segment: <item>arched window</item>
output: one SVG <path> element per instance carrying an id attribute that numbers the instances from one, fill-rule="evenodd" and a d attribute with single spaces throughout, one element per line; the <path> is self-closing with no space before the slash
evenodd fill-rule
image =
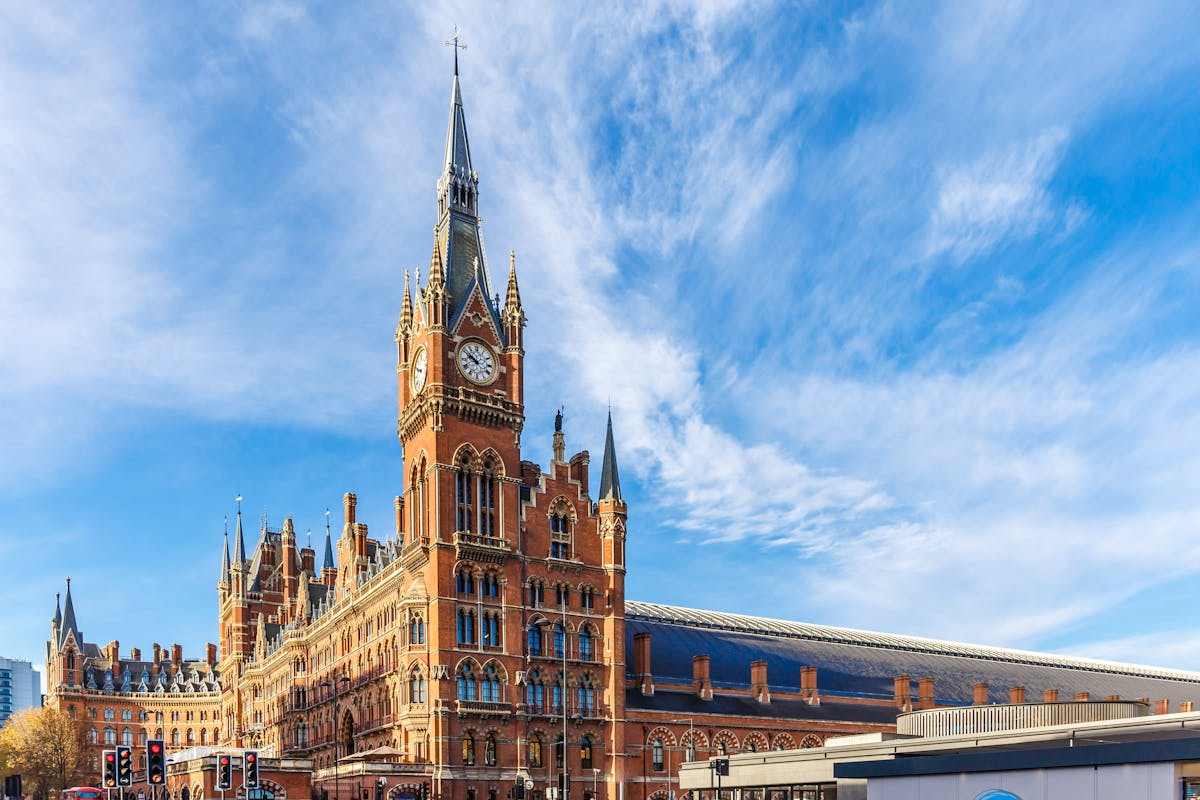
<path id="1" fill-rule="evenodd" d="M 590 737 L 586 735 L 581 738 L 580 745 L 580 765 L 582 769 L 592 769 L 592 743 Z"/>
<path id="2" fill-rule="evenodd" d="M 485 741 L 485 766 L 496 766 L 496 739 L 494 734 L 489 733 Z"/>
<path id="3" fill-rule="evenodd" d="M 75 659 L 75 654 L 73 651 L 69 651 L 67 655 L 67 669 L 74 670 L 76 666 Z"/>
<path id="4" fill-rule="evenodd" d="M 105 727 L 104 732 L 104 743 L 107 745 L 112 745 L 116 744 L 116 735 L 115 730 L 111 727 Z"/>
<path id="5" fill-rule="evenodd" d="M 717 746 L 719 755 L 724 756 L 728 756 L 728 749 L 727 744 L 725 740 L 722 740 L 717 743 Z"/>
<path id="6" fill-rule="evenodd" d="M 455 479 L 456 507 L 456 531 L 471 532 L 474 527 L 472 523 L 474 515 L 472 492 L 472 478 L 469 459 L 464 456 L 458 467 Z"/>
<path id="7" fill-rule="evenodd" d="M 545 691 L 540 672 L 537 670 L 532 670 L 527 677 L 526 694 L 526 704 L 532 712 L 536 713 L 544 710 L 545 700 Z"/>
<path id="8" fill-rule="evenodd" d="M 410 622 L 410 645 L 419 645 L 425 643 L 425 628 L 423 618 L 418 615 L 414 615 Z"/>
<path id="9" fill-rule="evenodd" d="M 476 644 L 476 618 L 474 609 L 468 609 L 460 608 L 457 613 L 457 642 L 460 644 Z"/>
<path id="10" fill-rule="evenodd" d="M 130 728 L 123 728 L 121 736 L 121 744 L 127 746 L 133 746 L 133 734 Z"/>
<path id="11" fill-rule="evenodd" d="M 495 664 L 489 664 L 486 669 L 482 681 L 482 700 L 486 702 L 500 702 L 500 681 L 497 669 Z"/>
<path id="12" fill-rule="evenodd" d="M 553 705 L 555 714 L 561 714 L 563 710 L 563 673 L 559 672 L 557 676 L 557 680 L 553 687 Z"/>
<path id="13" fill-rule="evenodd" d="M 475 675 L 469 664 L 465 663 L 459 668 L 457 684 L 458 689 L 457 694 L 458 699 L 462 701 L 472 701 L 477 700 L 478 695 L 477 686 L 477 680 Z"/>
<path id="14" fill-rule="evenodd" d="M 114 719 L 114 711 L 110 708 L 105 708 L 104 711 L 104 718 L 106 721 L 110 721 Z"/>
<path id="15" fill-rule="evenodd" d="M 121 713 L 121 717 L 122 721 L 132 721 L 132 712 L 128 709 L 124 709 Z"/>
<path id="16" fill-rule="evenodd" d="M 188 729 L 186 733 L 186 739 L 188 747 L 194 746 L 195 742 L 195 735 L 193 729 Z"/>
<path id="17" fill-rule="evenodd" d="M 691 762 L 696 761 L 697 755 L 697 750 L 694 738 L 695 737 L 689 736 L 687 743 L 685 754 L 686 761 Z"/>
<path id="18" fill-rule="evenodd" d="M 500 636 L 500 614 L 497 612 L 484 612 L 482 619 L 481 634 L 482 645 L 485 647 L 498 647 L 502 644 Z"/>
<path id="19" fill-rule="evenodd" d="M 589 612 L 594 610 L 594 589 L 590 587 L 586 587 L 580 590 L 580 604 L 582 609 Z"/>
<path id="20" fill-rule="evenodd" d="M 178 729 L 173 729 L 171 733 L 171 742 L 172 746 L 178 747 L 180 744 L 180 733 Z"/>
<path id="21" fill-rule="evenodd" d="M 561 622 L 555 625 L 553 645 L 554 645 L 554 658 L 563 658 L 566 639 L 565 631 Z"/>
<path id="22" fill-rule="evenodd" d="M 500 595 L 500 588 L 498 576 L 495 572 L 487 572 L 481 583 L 481 593 L 483 597 L 498 598 Z"/>
<path id="23" fill-rule="evenodd" d="M 96 727 L 91 727 L 88 732 L 88 740 L 90 744 L 98 744 L 98 733 Z"/>
<path id="24" fill-rule="evenodd" d="M 531 655 L 540 655 L 543 651 L 543 639 L 540 625 L 533 624 L 528 631 L 528 648 Z"/>
<path id="25" fill-rule="evenodd" d="M 652 765 L 654 771 L 664 771 L 664 747 L 662 738 L 655 738 L 652 743 Z"/>
<path id="26" fill-rule="evenodd" d="M 542 767 L 543 754 L 542 739 L 540 734 L 535 734 L 530 737 L 528 744 L 528 760 L 530 767 Z"/>
<path id="27" fill-rule="evenodd" d="M 550 557 L 560 559 L 571 559 L 571 522 L 565 507 L 560 506 L 550 514 L 551 540 L 551 548 Z"/>
<path id="28" fill-rule="evenodd" d="M 486 536 L 498 536 L 496 521 L 496 506 L 497 482 L 492 460 L 488 458 L 484 463 L 483 472 L 480 479 L 480 513 L 481 521 L 480 525 L 481 533 Z"/>
<path id="29" fill-rule="evenodd" d="M 423 674 L 418 670 L 412 673 L 409 683 L 409 703 L 425 703 L 425 680 Z"/>
<path id="30" fill-rule="evenodd" d="M 583 626 L 580 630 L 578 636 L 578 641 L 579 659 L 589 661 L 593 660 L 593 638 L 591 630 L 587 626 Z"/>
<path id="31" fill-rule="evenodd" d="M 577 689 L 577 709 L 578 713 L 584 716 L 595 716 L 595 689 L 590 675 L 584 674 L 580 680 L 580 683 Z"/>
<path id="32" fill-rule="evenodd" d="M 202 746 L 208 744 L 208 734 L 207 729 L 201 729 L 200 734 L 200 743 Z"/>
<path id="33" fill-rule="evenodd" d="M 462 745 L 462 760 L 464 765 L 471 766 L 475 764 L 475 740 L 472 732 L 467 732 L 463 734 Z"/>
<path id="34" fill-rule="evenodd" d="M 475 577 L 472 569 L 468 567 L 464 567 L 459 569 L 456 573 L 456 593 L 463 595 L 473 595 L 475 592 Z"/>
<path id="35" fill-rule="evenodd" d="M 540 581 L 532 580 L 529 585 L 529 606 L 537 608 L 542 607 L 544 600 L 544 586 Z"/>

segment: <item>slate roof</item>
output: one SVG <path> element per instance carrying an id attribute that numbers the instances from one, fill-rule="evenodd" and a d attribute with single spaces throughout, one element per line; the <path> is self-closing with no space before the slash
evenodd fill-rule
<path id="1" fill-rule="evenodd" d="M 934 677 L 936 700 L 942 704 L 971 704 L 976 682 L 988 682 L 990 703 L 1007 703 L 1009 687 L 1025 686 L 1027 700 L 1040 700 L 1044 690 L 1057 689 L 1061 700 L 1072 700 L 1077 693 L 1090 692 L 1093 700 L 1116 694 L 1124 698 L 1170 699 L 1173 709 L 1183 700 L 1200 701 L 1200 673 L 897 635 L 629 601 L 626 607 L 627 648 L 631 653 L 636 633 L 651 632 L 651 670 L 656 682 L 691 684 L 693 655 L 710 655 L 710 676 L 716 693 L 722 688 L 749 688 L 750 661 L 767 660 L 768 682 L 774 691 L 798 692 L 801 666 L 817 666 L 822 705 L 836 697 L 892 699 L 895 676 L 910 675 L 915 695 L 918 678 Z M 652 697 L 633 691 L 628 707 L 652 710 L 669 701 L 658 690 Z M 760 715 L 764 706 L 746 697 Z M 702 710 L 713 708 L 705 701 Z"/>

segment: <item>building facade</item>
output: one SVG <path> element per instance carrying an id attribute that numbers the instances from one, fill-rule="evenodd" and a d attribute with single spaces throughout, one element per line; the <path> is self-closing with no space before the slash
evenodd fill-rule
<path id="1" fill-rule="evenodd" d="M 587 450 L 568 455 L 561 415 L 557 417 L 546 470 L 523 453 L 525 316 L 511 252 L 503 296 L 493 291 L 478 214 L 479 174 L 472 164 L 458 74 L 454 76 L 431 255 L 425 277 L 405 278 L 397 330 L 398 436 L 403 449 L 405 482 L 387 535 L 374 537 L 356 515 L 357 497 L 345 494 L 340 532 L 328 528 L 319 570 L 315 550 L 299 547 L 290 518 L 277 531 L 262 525 L 249 552 L 239 509 L 231 549 L 227 534 L 218 577 L 218 641 L 201 661 L 185 661 L 177 648 L 144 661 L 136 650 L 122 660 L 116 641 L 104 648 L 83 643 L 68 587 L 65 612 L 56 612 L 47 660 L 54 702 L 98 723 L 96 738 L 127 735 L 108 715 L 127 713 L 134 743 L 161 731 L 171 746 L 257 747 L 269 758 L 312 760 L 315 790 L 361 797 L 361 775 L 390 776 L 391 797 L 409 797 L 426 782 L 438 800 L 498 800 L 520 784 L 528 800 L 539 800 L 565 776 L 573 800 L 671 800 L 681 764 L 717 754 L 820 746 L 828 736 L 894 730 L 897 713 L 914 708 L 1040 698 L 1143 697 L 1170 708 L 1200 695 L 1200 674 L 1143 668 L 640 603 L 625 598 L 627 508 L 621 490 L 611 415 L 596 485 Z M 366 769 L 369 752 L 397 754 Z"/>
<path id="2" fill-rule="evenodd" d="M 27 709 L 42 707 L 42 697 L 40 673 L 34 669 L 31 662 L 0 657 L 0 728 L 14 713 Z"/>

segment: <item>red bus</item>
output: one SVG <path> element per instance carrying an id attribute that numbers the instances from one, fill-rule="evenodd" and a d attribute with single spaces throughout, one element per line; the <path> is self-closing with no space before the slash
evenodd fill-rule
<path id="1" fill-rule="evenodd" d="M 102 790 L 97 788 L 84 786 L 76 786 L 63 790 L 60 795 L 60 800 L 103 800 L 104 796 Z"/>

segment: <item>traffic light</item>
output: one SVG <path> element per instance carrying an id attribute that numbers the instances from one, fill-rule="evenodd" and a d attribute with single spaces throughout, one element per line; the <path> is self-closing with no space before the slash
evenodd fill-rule
<path id="1" fill-rule="evenodd" d="M 384 800 L 386 785 L 386 779 L 382 777 L 377 779 L 375 786 L 375 800 Z"/>
<path id="2" fill-rule="evenodd" d="M 729 760 L 727 759 L 720 758 L 713 761 L 714 769 L 716 774 L 722 776 L 729 776 Z"/>
<path id="3" fill-rule="evenodd" d="M 153 787 L 165 785 L 165 750 L 164 741 L 159 739 L 147 740 L 146 747 L 146 761 L 147 783 Z"/>
<path id="4" fill-rule="evenodd" d="M 121 787 L 130 787 L 133 783 L 133 772 L 132 751 L 131 747 L 122 745 L 116 747 L 117 777 L 117 785 Z"/>
<path id="5" fill-rule="evenodd" d="M 518 778 L 516 781 L 510 796 L 516 800 L 524 800 L 525 796 L 525 787 L 523 778 Z"/>
<path id="6" fill-rule="evenodd" d="M 423 781 L 421 787 L 421 793 L 420 791 L 421 800 L 429 800 L 430 796 L 430 785 L 429 781 Z"/>
<path id="7" fill-rule="evenodd" d="M 114 788 L 118 786 L 117 777 L 117 759 L 115 750 L 105 750 L 103 753 L 103 784 L 105 788 Z"/>
<path id="8" fill-rule="evenodd" d="M 243 785 L 247 790 L 259 788 L 259 764 L 257 751 L 245 751 L 243 758 Z"/>
<path id="9" fill-rule="evenodd" d="M 220 790 L 227 790 L 232 788 L 232 757 L 228 754 L 218 754 L 218 760 L 217 779 L 216 788 Z"/>

